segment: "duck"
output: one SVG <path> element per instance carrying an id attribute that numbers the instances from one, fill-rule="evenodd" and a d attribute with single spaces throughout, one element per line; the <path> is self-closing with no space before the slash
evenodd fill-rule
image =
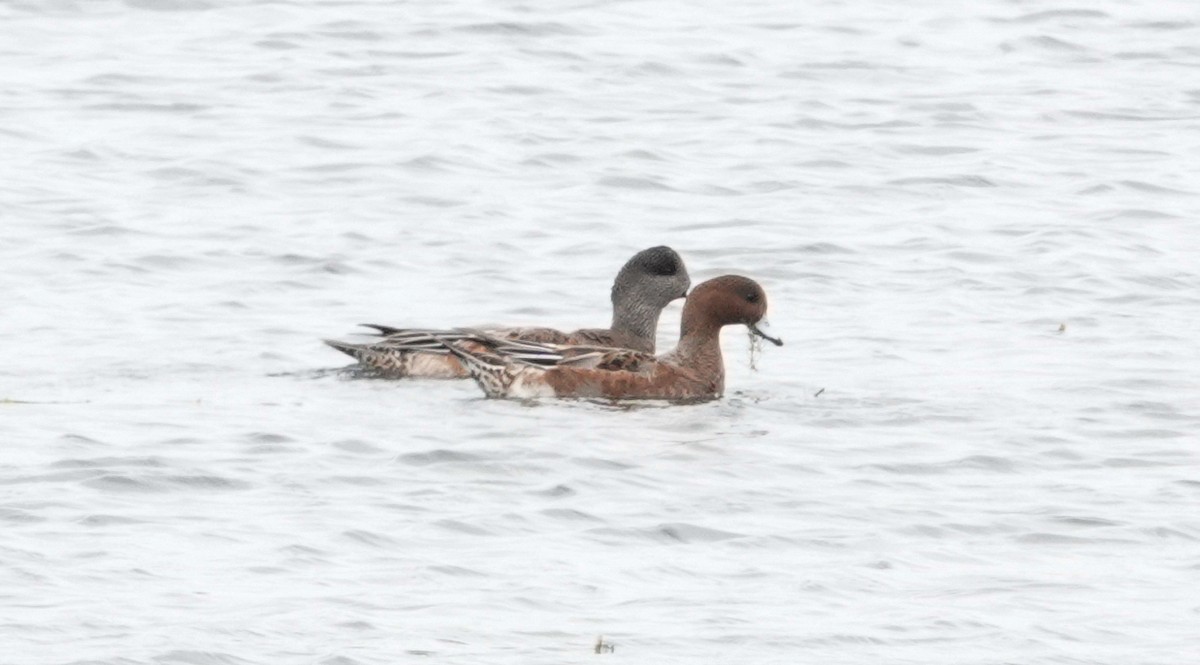
<path id="1" fill-rule="evenodd" d="M 678 346 L 659 357 L 645 351 L 496 338 L 476 331 L 461 331 L 471 339 L 466 344 L 452 336 L 439 338 L 445 349 L 456 356 L 488 398 L 574 398 L 620 400 L 649 399 L 683 401 L 716 399 L 724 394 L 725 374 L 719 334 L 726 325 L 746 325 L 752 336 L 782 347 L 783 340 L 769 335 L 759 327 L 767 312 L 767 295 L 756 281 L 742 275 L 725 275 L 704 282 L 694 288 L 684 304 Z"/>
<path id="2" fill-rule="evenodd" d="M 488 340 L 565 345 L 583 345 L 630 350 L 653 354 L 655 350 L 657 329 L 662 310 L 673 301 L 686 296 L 691 283 L 684 261 L 670 246 L 660 245 L 638 252 L 624 264 L 616 276 L 611 289 L 612 319 L 609 328 L 586 328 L 568 332 L 547 328 L 532 327 L 449 329 L 407 328 L 363 323 L 380 337 L 367 343 L 352 343 L 335 340 L 322 340 L 329 346 L 354 358 L 360 366 L 387 378 L 467 379 L 470 374 L 459 358 L 446 347 L 450 341 L 462 347 L 486 352 Z"/>

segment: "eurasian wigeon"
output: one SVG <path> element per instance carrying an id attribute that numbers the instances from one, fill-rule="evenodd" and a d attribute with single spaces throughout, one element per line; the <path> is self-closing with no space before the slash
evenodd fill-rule
<path id="1" fill-rule="evenodd" d="M 724 368 L 719 339 L 721 330 L 725 325 L 740 324 L 747 326 L 752 334 L 782 347 L 783 341 L 765 334 L 758 326 L 767 311 L 766 294 L 759 284 L 744 276 L 726 275 L 699 284 L 688 297 L 683 310 L 680 341 L 675 350 L 657 357 L 638 351 L 510 341 L 501 339 L 486 340 L 486 349 L 480 350 L 476 341 L 466 345 L 447 337 L 445 346 L 463 361 L 471 375 L 489 397 L 529 398 L 534 397 L 633 399 L 664 399 L 671 400 L 717 398 L 724 393 Z"/>
<path id="2" fill-rule="evenodd" d="M 451 340 L 469 347 L 473 336 L 539 343 L 612 347 L 653 353 L 659 318 L 664 307 L 674 300 L 685 297 L 690 286 L 690 279 L 683 261 L 676 251 L 666 246 L 657 246 L 639 252 L 624 265 L 614 280 L 611 293 L 613 311 L 611 327 L 604 329 L 583 329 L 567 332 L 546 328 L 509 328 L 480 330 L 473 332 L 403 328 L 369 324 L 383 337 L 375 341 L 359 344 L 325 340 L 328 345 L 353 357 L 363 366 L 393 378 L 411 377 L 428 378 L 466 378 L 470 376 L 458 358 L 450 353 L 441 340 Z M 480 338 L 476 350 L 485 350 Z"/>

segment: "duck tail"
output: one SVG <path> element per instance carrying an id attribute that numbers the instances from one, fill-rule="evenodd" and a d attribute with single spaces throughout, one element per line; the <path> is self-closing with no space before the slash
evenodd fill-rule
<path id="1" fill-rule="evenodd" d="M 390 326 L 375 324 L 363 323 L 359 326 L 373 329 L 378 336 L 385 336 L 406 332 L 410 329 L 399 328 Z"/>
<path id="2" fill-rule="evenodd" d="M 355 344 L 325 339 L 323 343 L 355 359 L 362 368 L 373 371 L 390 378 L 405 378 L 413 375 L 411 358 L 412 354 L 409 350 L 401 348 L 393 348 L 370 344 Z"/>
<path id="3" fill-rule="evenodd" d="M 358 360 L 362 361 L 362 349 L 357 345 L 324 338 L 323 342 L 327 345 Z"/>

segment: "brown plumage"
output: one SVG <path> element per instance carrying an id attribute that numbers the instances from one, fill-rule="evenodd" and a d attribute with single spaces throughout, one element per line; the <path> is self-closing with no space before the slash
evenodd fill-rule
<path id="1" fill-rule="evenodd" d="M 724 369 L 719 340 L 721 328 L 733 324 L 746 325 L 752 333 L 778 345 L 783 342 L 764 334 L 757 326 L 767 311 L 766 294 L 756 282 L 743 276 L 725 275 L 705 282 L 694 289 L 684 307 L 679 344 L 674 350 L 659 357 L 631 350 L 586 348 L 557 344 L 523 344 L 518 348 L 496 339 L 473 340 L 470 346 L 445 338 L 446 348 L 459 358 L 486 393 L 492 397 L 569 397 L 623 399 L 691 399 L 720 397 L 724 391 Z"/>

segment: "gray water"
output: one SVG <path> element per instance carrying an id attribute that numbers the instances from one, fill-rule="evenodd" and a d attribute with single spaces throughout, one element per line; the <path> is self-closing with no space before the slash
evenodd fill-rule
<path id="1" fill-rule="evenodd" d="M 1200 468 L 1195 436 L 1200 424 L 1200 15 L 1191 1 L 985 2 L 235 2 L 231 0 L 23 1 L 0 4 L 0 591 L 0 663 L 306 663 L 1185 663 L 1200 653 Z M 319 338 L 349 335 L 359 321 L 399 325 L 544 324 L 570 328 L 607 324 L 610 279 L 632 252 L 662 242 L 681 251 L 696 282 L 731 271 L 757 278 L 769 293 L 772 328 L 788 342 L 751 360 L 744 331 L 726 331 L 727 397 L 697 406 L 490 401 L 468 382 L 393 382 L 355 377 Z M 666 310 L 659 342 L 672 346 L 680 305 Z M 593 653 L 598 635 L 616 651 Z"/>

